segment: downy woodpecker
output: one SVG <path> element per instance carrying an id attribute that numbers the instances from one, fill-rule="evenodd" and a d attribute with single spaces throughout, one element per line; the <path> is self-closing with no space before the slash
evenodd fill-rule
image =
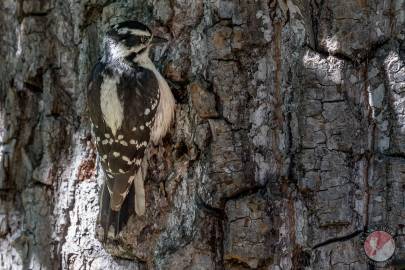
<path id="1" fill-rule="evenodd" d="M 137 215 L 143 215 L 145 211 L 145 198 L 144 181 L 147 169 L 147 162 L 146 150 L 151 143 L 157 144 L 160 139 L 166 135 L 174 116 L 175 101 L 168 84 L 149 58 L 149 51 L 152 45 L 166 40 L 155 36 L 148 27 L 138 21 L 125 21 L 112 26 L 106 34 L 104 41 L 104 54 L 93 69 L 88 88 L 88 103 L 89 113 L 96 139 L 96 144 L 102 168 L 105 173 L 106 177 L 101 197 L 99 222 L 103 226 L 105 238 L 112 224 L 116 235 L 128 219 L 131 213 L 130 208 L 134 209 Z"/>

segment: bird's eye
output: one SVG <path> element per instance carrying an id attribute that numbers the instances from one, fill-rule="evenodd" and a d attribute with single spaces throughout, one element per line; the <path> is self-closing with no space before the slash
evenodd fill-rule
<path id="1" fill-rule="evenodd" d="M 148 40 L 147 39 L 146 36 L 142 36 L 141 38 L 141 42 L 144 43 Z"/>

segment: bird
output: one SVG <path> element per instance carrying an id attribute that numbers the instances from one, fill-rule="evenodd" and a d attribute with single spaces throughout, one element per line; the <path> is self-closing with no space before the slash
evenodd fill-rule
<path id="1" fill-rule="evenodd" d="M 146 209 L 144 183 L 148 166 L 147 148 L 157 144 L 167 134 L 173 121 L 176 103 L 168 83 L 155 66 L 149 57 L 150 47 L 168 40 L 154 35 L 148 26 L 135 20 L 130 20 L 111 25 L 106 32 L 103 42 L 103 55 L 94 66 L 89 79 L 87 95 L 88 110 L 101 167 L 104 172 L 105 178 L 100 197 L 99 223 L 103 229 L 105 239 L 112 232 L 115 237 L 126 224 L 130 216 L 134 213 L 138 216 L 144 216 Z"/>

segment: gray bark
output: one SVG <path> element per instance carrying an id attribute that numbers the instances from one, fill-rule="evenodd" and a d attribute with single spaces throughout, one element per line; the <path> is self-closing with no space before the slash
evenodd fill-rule
<path id="1" fill-rule="evenodd" d="M 384 223 L 399 234 L 404 234 L 405 203 L 405 0 L 271 0 L 267 1 L 181 0 L 114 1 L 108 0 L 2 0 L 0 4 L 0 220 L 0 269 L 368 269 L 368 263 L 362 251 L 360 230 Z M 102 181 L 86 109 L 86 88 L 89 71 L 100 55 L 102 36 L 109 24 L 134 18 L 149 25 L 157 33 L 168 38 L 171 42 L 154 50 L 152 58 L 169 82 L 177 101 L 176 120 L 169 135 L 154 149 L 146 183 L 147 211 L 144 217 L 133 216 L 118 239 L 100 243 L 97 232 L 98 195 Z M 405 256 L 403 235 L 396 238 L 397 250 L 393 261 L 384 268 L 393 270 L 395 262 Z"/>

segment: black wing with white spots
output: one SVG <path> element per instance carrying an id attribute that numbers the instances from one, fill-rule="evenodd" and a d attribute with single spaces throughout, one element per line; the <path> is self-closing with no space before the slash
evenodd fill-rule
<path id="1" fill-rule="evenodd" d="M 119 66 L 109 65 L 99 62 L 94 68 L 89 86 L 88 95 L 89 112 L 96 138 L 97 148 L 100 158 L 102 166 L 107 176 L 107 182 L 108 188 L 111 198 L 110 204 L 113 210 L 118 211 L 132 184 L 133 178 L 140 167 L 145 151 L 150 139 L 151 128 L 154 122 L 154 118 L 159 100 L 159 89 L 158 82 L 153 72 L 147 69 L 136 66 L 123 68 Z M 123 118 L 120 126 L 117 130 L 115 134 L 104 118 L 100 99 L 102 87 L 106 87 L 106 85 L 111 88 L 107 91 L 116 91 L 118 98 L 123 109 Z"/>

